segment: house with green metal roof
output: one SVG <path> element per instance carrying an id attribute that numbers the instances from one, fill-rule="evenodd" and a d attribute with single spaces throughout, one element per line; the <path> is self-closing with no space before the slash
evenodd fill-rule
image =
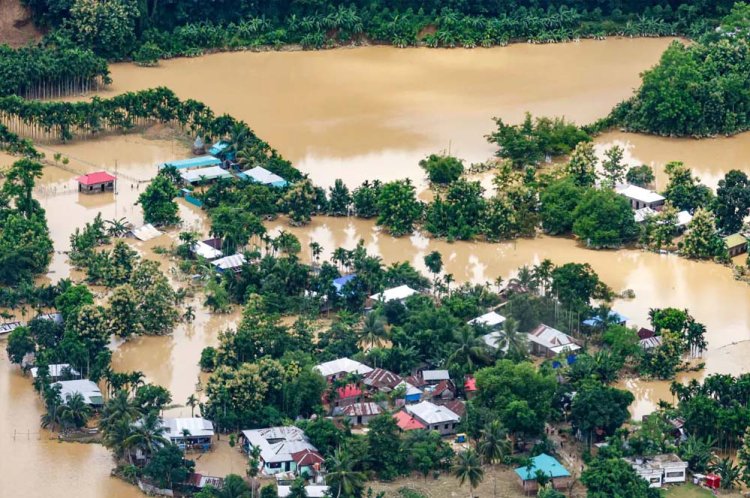
<path id="1" fill-rule="evenodd" d="M 564 489 L 569 485 L 571 478 L 570 472 L 556 459 L 548 454 L 543 453 L 530 459 L 529 465 L 517 468 L 515 472 L 518 476 L 522 487 L 525 493 L 536 493 L 539 487 L 539 477 L 543 474 L 555 489 Z"/>
<path id="2" fill-rule="evenodd" d="M 747 251 L 748 241 L 743 235 L 739 233 L 735 233 L 728 236 L 723 239 L 728 251 L 730 257 L 734 257 Z"/>

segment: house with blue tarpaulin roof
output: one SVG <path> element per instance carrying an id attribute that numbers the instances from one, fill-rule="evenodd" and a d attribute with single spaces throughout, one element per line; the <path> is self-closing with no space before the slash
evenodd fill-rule
<path id="1" fill-rule="evenodd" d="M 544 474 L 555 489 L 564 489 L 569 485 L 571 478 L 570 472 L 555 458 L 545 453 L 543 453 L 530 459 L 529 465 L 521 467 L 515 469 L 525 493 L 532 493 L 536 494 L 539 486 L 537 478 L 539 473 Z"/>
<path id="2" fill-rule="evenodd" d="M 257 183 L 270 186 L 282 188 L 288 185 L 287 181 L 278 175 L 262 167 L 258 166 L 251 169 L 237 174 L 237 177 Z"/>
<path id="3" fill-rule="evenodd" d="M 625 316 L 613 310 L 609 310 L 608 319 L 609 323 L 613 323 L 623 325 L 628 321 L 628 317 Z M 591 318 L 583 321 L 582 324 L 591 327 L 595 327 L 604 325 L 604 320 L 599 316 L 595 316 Z"/>
<path id="4" fill-rule="evenodd" d="M 192 158 L 167 162 L 160 165 L 159 170 L 170 166 L 180 170 L 185 170 L 210 167 L 213 166 L 218 166 L 222 164 L 222 161 L 212 156 L 200 156 Z"/>
<path id="5" fill-rule="evenodd" d="M 220 140 L 211 146 L 208 151 L 211 155 L 223 160 L 228 160 L 232 161 L 235 159 L 236 155 L 234 151 L 227 151 L 231 144 L 228 141 Z"/>
<path id="6" fill-rule="evenodd" d="M 356 278 L 356 274 L 352 274 L 337 278 L 333 280 L 333 287 L 335 288 L 338 295 L 343 295 L 343 289 L 346 284 Z"/>

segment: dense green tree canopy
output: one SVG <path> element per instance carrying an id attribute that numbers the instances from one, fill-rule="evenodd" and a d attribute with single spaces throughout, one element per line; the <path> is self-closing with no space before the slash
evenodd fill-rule
<path id="1" fill-rule="evenodd" d="M 635 222 L 632 209 L 625 198 L 608 189 L 592 189 L 586 192 L 574 212 L 573 233 L 588 246 L 599 248 L 606 248 L 619 247 L 635 240 L 638 234 L 638 228 Z"/>

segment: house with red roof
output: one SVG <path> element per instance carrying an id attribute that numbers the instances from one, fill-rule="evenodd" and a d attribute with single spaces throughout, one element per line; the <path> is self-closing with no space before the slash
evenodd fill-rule
<path id="1" fill-rule="evenodd" d="M 403 410 L 394 414 L 393 416 L 399 428 L 403 431 L 417 430 L 421 430 L 426 428 L 426 426 L 412 415 Z"/>
<path id="2" fill-rule="evenodd" d="M 337 389 L 337 395 L 332 408 L 343 408 L 362 401 L 362 391 L 356 384 L 348 384 Z"/>
<path id="3" fill-rule="evenodd" d="M 116 182 L 116 177 L 104 171 L 99 171 L 80 176 L 76 179 L 78 183 L 78 191 L 82 193 L 100 193 L 110 191 L 114 191 Z"/>

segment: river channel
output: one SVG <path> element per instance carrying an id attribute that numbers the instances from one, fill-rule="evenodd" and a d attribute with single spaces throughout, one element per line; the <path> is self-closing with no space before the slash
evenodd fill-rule
<path id="1" fill-rule="evenodd" d="M 613 40 L 555 45 L 515 45 L 505 48 L 466 50 L 399 49 L 374 47 L 318 52 L 239 52 L 162 62 L 156 69 L 123 64 L 112 66 L 113 85 L 102 96 L 165 84 L 182 97 L 203 100 L 218 112 L 227 112 L 248 122 L 256 132 L 320 184 L 329 185 L 339 177 L 352 187 L 365 179 L 387 180 L 409 177 L 422 184 L 424 176 L 416 163 L 428 153 L 448 150 L 472 163 L 490 158 L 494 149 L 482 138 L 493 129 L 493 115 L 512 122 L 520 120 L 526 110 L 539 115 L 563 115 L 581 124 L 603 116 L 638 85 L 639 73 L 654 64 L 670 40 L 657 39 Z M 742 359 L 750 352 L 750 286 L 733 280 L 729 270 L 718 265 L 635 251 L 588 251 L 569 239 L 543 237 L 499 244 L 432 241 L 419 235 L 397 239 L 381 234 L 371 222 L 345 218 L 318 218 L 305 228 L 290 228 L 283 219 L 270 224 L 268 228 L 292 230 L 305 248 L 312 239 L 322 244 L 328 253 L 338 246 L 352 247 L 361 239 L 388 263 L 407 259 L 421 269 L 423 254 L 438 249 L 457 282 L 478 282 L 511 277 L 517 267 L 549 258 L 556 263 L 589 262 L 613 290 L 634 289 L 637 298 L 614 303 L 633 325 L 645 325 L 650 307 L 684 306 L 708 328 L 709 351 L 705 354 L 706 370 L 696 376 L 714 372 L 738 373 L 748 370 Z M 125 217 L 136 225 L 142 222 L 140 208 L 133 203 L 161 161 L 188 156 L 188 149 L 163 129 L 141 134 L 114 136 L 71 144 L 46 146 L 47 156 L 59 151 L 71 161 L 64 168 L 48 166 L 35 194 L 46 210 L 56 252 L 47 279 L 81 278 L 68 267 L 64 253 L 71 233 L 101 211 L 105 219 Z M 113 461 L 102 446 L 59 443 L 38 428 L 42 405 L 29 383 L 1 354 L 0 359 L 0 468 L 6 477 L 0 485 L 0 498 L 70 496 L 93 498 L 140 496 L 140 492 L 108 476 Z M 171 337 L 143 338 L 114 345 L 113 367 L 118 370 L 142 370 L 148 379 L 170 389 L 179 405 L 194 391 L 199 377 L 197 362 L 202 348 L 215 343 L 219 331 L 236 323 L 239 313 L 211 317 L 196 299 L 197 319 L 191 326 L 181 325 Z M 683 160 L 712 187 L 729 168 L 750 170 L 750 135 L 699 141 L 646 137 L 614 131 L 596 139 L 599 151 L 615 143 L 625 147 L 628 162 L 654 165 L 658 184 L 663 187 L 662 165 L 671 160 Z M 117 195 L 86 196 L 75 193 L 75 175 L 104 168 L 121 175 Z M 670 399 L 667 383 L 623 381 L 637 395 L 633 413 L 636 418 L 651 410 L 659 398 Z M 224 445 L 198 462 L 198 469 L 209 473 L 244 472 L 241 457 Z M 195 207 L 181 203 L 180 213 L 186 227 L 207 233 L 206 217 Z M 132 243 L 146 258 L 159 259 L 152 248 L 171 244 L 177 236 L 171 232 L 147 243 Z M 172 413 L 186 415 L 190 410 L 177 407 Z M 0 154 L 0 167 L 13 160 Z M 160 260 L 166 270 L 170 261 Z"/>

